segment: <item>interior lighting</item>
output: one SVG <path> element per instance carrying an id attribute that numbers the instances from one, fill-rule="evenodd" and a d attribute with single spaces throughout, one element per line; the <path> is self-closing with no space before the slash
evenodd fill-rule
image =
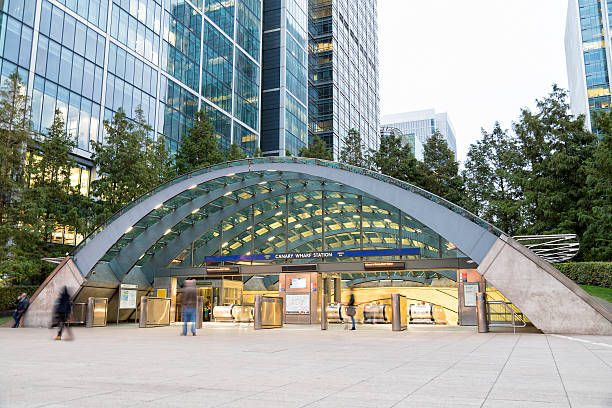
<path id="1" fill-rule="evenodd" d="M 270 238 L 269 236 L 268 241 L 272 241 L 276 238 L 273 236 L 271 237 Z"/>
<path id="2" fill-rule="evenodd" d="M 258 279 L 264 279 L 264 277 L 262 276 L 253 276 L 253 278 Z"/>
<path id="3" fill-rule="evenodd" d="M 253 227 L 251 225 L 247 227 L 246 230 L 249 230 Z"/>
<path id="4" fill-rule="evenodd" d="M 391 282 L 391 280 L 389 279 L 384 279 L 380 280 L 380 282 Z"/>
<path id="5" fill-rule="evenodd" d="M 235 173 L 231 173 L 227 175 L 227 177 L 231 177 L 235 175 Z"/>
<path id="6" fill-rule="evenodd" d="M 229 191 L 225 193 L 224 196 L 227 196 L 232 194 L 234 192 L 231 191 Z"/>
<path id="7" fill-rule="evenodd" d="M 154 209 L 158 209 L 162 207 L 163 203 L 162 203 L 158 204 L 158 205 L 154 207 Z"/>
<path id="8" fill-rule="evenodd" d="M 195 209 L 192 211 L 192 214 L 196 214 L 199 210 L 199 208 Z"/>
<path id="9" fill-rule="evenodd" d="M 263 185 L 267 184 L 267 181 L 261 181 L 263 182 L 259 182 L 258 185 Z"/>
<path id="10" fill-rule="evenodd" d="M 172 232 L 172 230 L 171 229 L 167 229 L 165 233 L 163 234 L 166 235 Z"/>
<path id="11" fill-rule="evenodd" d="M 284 212 L 280 211 L 276 213 L 275 216 L 279 216 L 283 214 L 283 213 Z"/>
<path id="12" fill-rule="evenodd" d="M 247 252 L 246 254 L 247 256 L 251 255 L 251 252 Z"/>
<path id="13" fill-rule="evenodd" d="M 138 260 L 140 260 L 145 256 L 144 252 L 139 258 Z"/>
<path id="14" fill-rule="evenodd" d="M 265 170 L 269 172 L 275 172 L 279 170 L 273 169 L 268 169 L 270 170 Z"/>
<path id="15" fill-rule="evenodd" d="M 302 226 L 302 224 L 297 224 L 296 223 L 295 228 L 301 228 Z"/>
<path id="16" fill-rule="evenodd" d="M 125 232 L 125 234 L 127 234 L 133 230 L 133 226 L 130 226 Z"/>
<path id="17" fill-rule="evenodd" d="M 342 201 L 338 202 L 338 205 L 345 205 L 346 203 Z"/>
<path id="18" fill-rule="evenodd" d="M 312 207 L 313 204 L 309 203 L 310 204 L 306 204 L 305 207 L 310 208 L 308 207 Z"/>
<path id="19" fill-rule="evenodd" d="M 189 186 L 189 190 L 191 190 L 197 188 L 197 184 L 192 185 L 190 188 Z"/>
<path id="20" fill-rule="evenodd" d="M 228 244 L 228 242 L 224 242 L 222 245 L 222 247 L 226 247 Z"/>
<path id="21" fill-rule="evenodd" d="M 370 206 L 372 209 L 377 209 L 378 207 L 374 205 Z"/>
<path id="22" fill-rule="evenodd" d="M 329 217 L 324 217 L 324 220 L 327 221 L 331 220 L 331 218 Z"/>
<path id="23" fill-rule="evenodd" d="M 388 223 L 391 223 L 391 220 L 387 218 L 385 218 L 384 221 Z"/>
<path id="24" fill-rule="evenodd" d="M 353 218 L 358 219 L 361 217 L 358 215 L 353 215 Z"/>

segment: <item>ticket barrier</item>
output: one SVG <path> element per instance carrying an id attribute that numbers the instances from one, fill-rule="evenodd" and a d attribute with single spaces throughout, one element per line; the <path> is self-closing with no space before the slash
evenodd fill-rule
<path id="1" fill-rule="evenodd" d="M 90 328 L 93 327 L 102 327 L 106 326 L 108 298 L 101 298 L 89 297 L 87 302 L 86 321 L 86 327 Z"/>
<path id="2" fill-rule="evenodd" d="M 165 326 L 170 326 L 170 313 L 171 299 L 169 298 L 141 296 L 141 303 L 139 327 L 141 328 Z"/>
<path id="3" fill-rule="evenodd" d="M 406 330 L 408 325 L 408 310 L 407 301 L 406 297 L 400 294 L 394 293 L 392 296 L 392 331 L 399 331 Z"/>
<path id="4" fill-rule="evenodd" d="M 265 328 L 278 328 L 283 326 L 283 313 L 284 309 L 283 304 L 283 299 L 280 297 L 276 297 L 260 295 L 255 295 L 254 320 L 254 329 L 257 330 Z"/>

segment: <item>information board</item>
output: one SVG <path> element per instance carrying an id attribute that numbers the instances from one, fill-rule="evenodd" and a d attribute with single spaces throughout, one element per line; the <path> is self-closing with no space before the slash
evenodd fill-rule
<path id="1" fill-rule="evenodd" d="M 464 306 L 467 307 L 476 307 L 476 295 L 479 290 L 479 284 L 477 283 L 465 283 L 463 284 L 464 288 Z"/>
<path id="2" fill-rule="evenodd" d="M 286 294 L 285 302 L 286 304 L 285 310 L 287 314 L 310 314 L 310 294 Z"/>
<path id="3" fill-rule="evenodd" d="M 289 288 L 294 289 L 305 289 L 306 287 L 306 278 L 290 278 L 289 281 Z"/>
<path id="4" fill-rule="evenodd" d="M 137 295 L 138 285 L 132 285 L 122 284 L 120 287 L 120 298 L 119 309 L 135 309 L 137 306 Z"/>

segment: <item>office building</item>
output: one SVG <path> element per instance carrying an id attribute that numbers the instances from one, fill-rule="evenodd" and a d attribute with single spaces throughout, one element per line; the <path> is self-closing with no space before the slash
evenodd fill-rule
<path id="1" fill-rule="evenodd" d="M 424 155 L 423 145 L 419 139 L 416 136 L 414 132 L 410 133 L 404 133 L 398 128 L 391 126 L 386 126 L 382 125 L 380 129 L 380 135 L 381 141 L 386 137 L 399 137 L 402 141 L 402 145 L 409 145 L 413 155 L 418 161 L 423 161 Z"/>
<path id="2" fill-rule="evenodd" d="M 456 142 L 454 129 L 447 113 L 436 113 L 434 109 L 418 111 L 387 115 L 382 116 L 381 122 L 383 127 L 393 127 L 399 129 L 402 135 L 410 139 L 414 138 L 416 147 L 415 156 L 417 159 L 422 160 L 418 153 L 418 145 L 423 146 L 437 129 L 447 142 L 448 146 L 457 158 L 457 153 Z"/>
<path id="3" fill-rule="evenodd" d="M 337 159 L 350 129 L 359 130 L 365 149 L 377 149 L 379 145 L 379 98 L 377 0 L 310 0 L 310 17 L 309 94 L 309 137 L 319 136 L 325 141 Z"/>
<path id="4" fill-rule="evenodd" d="M 585 114 L 586 127 L 591 128 L 591 112 L 610 109 L 610 66 L 612 59 L 612 53 L 610 39 L 612 0 L 569 0 L 566 25 L 565 44 L 571 112 L 575 115 Z"/>

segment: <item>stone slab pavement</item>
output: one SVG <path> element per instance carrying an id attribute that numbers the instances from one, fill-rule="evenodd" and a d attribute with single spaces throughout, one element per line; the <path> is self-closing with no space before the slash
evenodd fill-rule
<path id="1" fill-rule="evenodd" d="M 46 329 L 0 329 L 0 407 L 251 407 L 612 407 L 612 336 L 562 336 L 531 333 L 499 333 L 477 334 L 475 328 L 420 328 L 396 333 L 380 326 L 348 332 L 335 324 L 327 331 L 320 331 L 318 326 L 295 326 L 257 331 L 243 325 L 207 324 L 196 336 L 180 337 L 178 327 L 140 329 L 130 326 L 95 328 L 75 328 L 75 341 L 52 341 L 53 333 Z"/>

